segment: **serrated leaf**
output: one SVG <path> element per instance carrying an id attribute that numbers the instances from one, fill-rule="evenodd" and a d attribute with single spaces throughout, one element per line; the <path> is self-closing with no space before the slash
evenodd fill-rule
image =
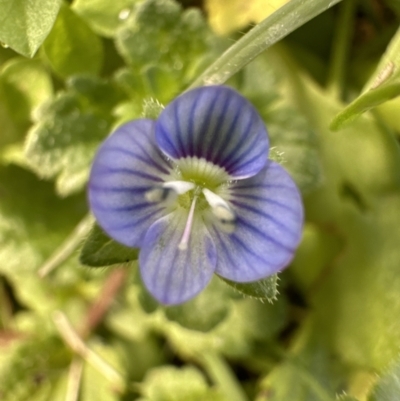
<path id="1" fill-rule="evenodd" d="M 239 283 L 230 281 L 226 279 L 223 279 L 226 283 L 236 290 L 244 295 L 261 300 L 267 300 L 268 302 L 272 302 L 277 299 L 278 289 L 278 276 L 279 275 L 275 274 L 260 281 L 249 283 Z"/>
<path id="2" fill-rule="evenodd" d="M 361 95 L 357 98 L 338 114 L 334 118 L 331 123 L 331 130 L 339 130 L 351 122 L 365 112 L 379 105 L 400 95 L 400 27 L 391 41 L 386 51 L 373 74 L 364 87 Z"/>
<path id="3" fill-rule="evenodd" d="M 44 53 L 53 70 L 60 76 L 64 78 L 74 74 L 87 73 L 98 74 L 101 68 L 103 59 L 103 50 L 101 41 L 86 24 L 83 20 L 79 17 L 67 6 L 63 5 L 60 10 L 58 17 L 51 32 L 44 43 L 43 47 Z"/>
<path id="4" fill-rule="evenodd" d="M 217 390 L 209 387 L 205 378 L 197 368 L 191 367 L 176 368 L 176 367 L 165 366 L 165 367 L 152 369 L 146 376 L 142 386 L 142 396 L 141 401 L 224 401 L 225 399 Z"/>
<path id="5" fill-rule="evenodd" d="M 211 33 L 199 11 L 194 9 L 183 11 L 181 6 L 173 0 L 147 0 L 137 6 L 125 23 L 118 31 L 116 37 L 117 48 L 128 64 L 138 71 L 145 67 L 161 66 L 172 76 L 167 80 L 172 82 L 173 78 L 179 79 L 181 87 L 196 74 L 200 59 L 210 48 L 209 41 L 211 37 Z"/>
<path id="6" fill-rule="evenodd" d="M 37 122 L 28 133 L 25 144 L 25 155 L 27 163 L 34 172 L 44 178 L 51 178 L 57 176 L 56 188 L 58 193 L 64 197 L 82 189 L 87 180 L 91 161 L 99 145 L 111 130 L 111 109 L 113 102 L 120 99 L 107 84 L 100 80 L 88 77 L 77 77 L 68 82 L 70 87 L 67 92 L 61 93 L 51 102 L 46 105 L 37 113 Z"/>
<path id="7" fill-rule="evenodd" d="M 123 22 L 130 14 L 135 3 L 141 0 L 116 0 L 112 1 L 106 0 L 76 0 L 73 4 L 73 10 L 85 20 L 92 28 L 95 32 L 106 37 L 112 37 Z"/>
<path id="8" fill-rule="evenodd" d="M 227 291 L 224 285 L 215 277 L 205 290 L 191 300 L 181 305 L 175 306 L 165 307 L 164 312 L 167 318 L 178 323 L 182 326 L 189 329 L 204 332 L 210 331 L 223 321 L 227 316 L 230 309 L 230 291 Z"/>
<path id="9" fill-rule="evenodd" d="M 399 399 L 400 389 L 400 363 L 398 358 L 379 378 L 367 399 L 367 401 L 396 401 Z"/>
<path id="10" fill-rule="evenodd" d="M 82 264 L 93 267 L 102 267 L 120 263 L 126 263 L 138 259 L 138 249 L 134 248 L 130 248 L 118 243 L 107 236 L 101 228 L 96 223 L 84 243 L 80 255 L 80 260 Z"/>
<path id="11" fill-rule="evenodd" d="M 0 41 L 17 52 L 27 57 L 32 57 L 45 39 L 53 25 L 61 4 L 61 0 L 0 0 Z"/>

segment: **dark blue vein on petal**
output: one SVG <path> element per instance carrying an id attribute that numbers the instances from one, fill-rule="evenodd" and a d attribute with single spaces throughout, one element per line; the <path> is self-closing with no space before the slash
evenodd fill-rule
<path id="1" fill-rule="evenodd" d="M 157 160 L 156 161 L 154 155 L 150 155 L 140 142 L 137 142 L 133 137 L 129 137 L 136 146 L 136 148 L 139 148 L 143 155 L 145 155 L 150 163 L 146 162 L 145 159 L 143 159 L 139 153 L 135 153 L 136 157 L 141 160 L 145 162 L 149 165 L 153 167 L 156 167 L 159 171 L 165 173 L 163 174 L 168 174 L 168 170 L 164 168 L 166 167 L 160 165 Z M 161 155 L 157 154 L 157 156 L 161 157 Z M 158 154 L 158 149 L 157 152 Z"/>
<path id="2" fill-rule="evenodd" d="M 218 230 L 214 230 L 214 232 L 218 238 L 219 242 L 219 245 L 223 248 L 223 252 L 229 262 L 231 267 L 235 269 L 233 270 L 239 271 L 241 270 L 241 266 L 237 266 L 237 264 L 238 260 L 233 260 L 231 254 L 230 250 L 228 249 L 226 245 L 226 241 L 222 239 L 220 234 Z M 259 272 L 250 264 L 249 264 L 245 266 L 249 268 L 254 272 Z M 259 258 L 259 256 L 256 257 Z"/>
<path id="3" fill-rule="evenodd" d="M 138 177 L 155 181 L 163 181 L 161 178 L 155 175 L 146 173 L 141 171 L 129 169 L 127 168 L 108 168 L 110 167 L 100 165 L 99 168 L 98 172 L 105 175 L 112 174 L 129 174 L 133 176 Z"/>
<path id="4" fill-rule="evenodd" d="M 186 151 L 181 134 L 182 134 L 181 130 L 180 123 L 178 115 L 178 109 L 179 103 L 176 103 L 174 106 L 173 111 L 174 109 L 174 122 L 176 131 L 175 135 L 178 141 L 178 143 L 180 150 L 180 156 L 185 155 L 186 157 Z"/>
<path id="5" fill-rule="evenodd" d="M 142 192 L 142 193 L 150 188 L 150 186 L 144 186 L 136 187 L 138 186 L 132 187 L 107 187 L 101 186 L 94 184 L 90 183 L 89 186 L 90 190 L 92 190 L 102 192 L 107 192 L 120 193 L 118 192 L 124 193 L 124 192 L 133 194 L 138 192 Z"/>
<path id="6" fill-rule="evenodd" d="M 105 206 L 100 203 L 96 201 L 92 200 L 92 204 L 96 209 L 97 210 L 101 211 L 124 212 L 132 212 L 138 209 L 139 209 L 150 206 L 148 202 L 147 202 L 129 205 L 115 207 Z"/>
<path id="7" fill-rule="evenodd" d="M 233 193 L 230 195 L 234 198 L 244 198 L 250 200 L 258 201 L 262 203 L 266 202 L 275 205 L 284 209 L 296 215 L 297 217 L 298 213 L 298 210 L 292 208 L 285 204 L 268 197 L 264 197 L 256 195 L 241 193 Z"/>
<path id="8" fill-rule="evenodd" d="M 154 209 L 149 213 L 139 219 L 138 219 L 133 222 L 129 222 L 125 224 L 121 225 L 120 224 L 116 225 L 108 225 L 106 229 L 111 230 L 122 231 L 131 228 L 141 223 L 145 220 L 151 217 L 162 210 L 161 208 L 157 209 Z"/>
<path id="9" fill-rule="evenodd" d="M 260 209 L 246 204 L 241 202 L 233 201 L 232 202 L 233 204 L 238 207 L 249 211 L 254 213 L 255 214 L 263 216 L 263 217 L 272 222 L 294 237 L 297 237 L 297 234 L 295 233 L 288 227 L 284 224 L 278 220 L 277 220 L 271 215 L 265 212 Z"/>
<path id="10" fill-rule="evenodd" d="M 256 233 L 261 237 L 281 248 L 284 249 L 289 252 L 294 252 L 294 249 L 288 247 L 270 236 L 266 234 L 258 228 L 253 225 L 245 220 L 241 218 L 239 219 L 238 220 L 238 226 L 242 225 L 246 227 Z"/>
<path id="11" fill-rule="evenodd" d="M 221 136 L 219 132 L 224 123 L 226 119 L 227 110 L 232 100 L 228 97 L 226 97 L 219 116 L 215 126 L 213 130 L 213 135 L 211 135 L 211 141 L 206 145 L 208 146 L 207 150 L 205 154 L 206 159 L 215 162 L 215 159 L 210 152 L 212 152 L 215 146 L 215 142 L 218 137 Z"/>

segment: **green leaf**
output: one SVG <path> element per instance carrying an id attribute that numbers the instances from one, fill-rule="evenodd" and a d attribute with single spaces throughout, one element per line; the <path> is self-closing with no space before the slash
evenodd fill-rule
<path id="1" fill-rule="evenodd" d="M 290 174 L 299 187 L 303 194 L 308 193 L 317 188 L 322 184 L 323 179 L 321 162 L 318 154 L 316 137 L 309 124 L 302 114 L 296 109 L 279 102 L 273 105 L 264 116 L 273 149 L 279 152 L 281 159 L 280 163 Z"/>
<path id="2" fill-rule="evenodd" d="M 39 180 L 31 173 L 13 165 L 0 168 L 0 271 L 8 277 L 15 275 L 23 276 L 27 272 L 33 272 L 73 228 L 82 217 L 85 210 L 85 197 L 72 197 L 67 200 L 62 200 L 56 197 L 50 184 Z"/>
<path id="3" fill-rule="evenodd" d="M 331 123 L 331 129 L 338 130 L 351 122 L 365 112 L 379 105 L 400 95 L 400 27 L 388 46 L 387 50 L 381 59 L 374 73 L 364 87 L 361 95 L 357 98 L 343 110 L 335 116 Z"/>
<path id="4" fill-rule="evenodd" d="M 261 389 L 256 401 L 333 401 L 336 399 L 335 394 L 338 392 L 342 385 L 344 370 L 338 362 L 332 363 L 333 358 L 323 342 L 313 337 L 314 331 L 314 327 L 308 322 L 298 334 L 292 346 L 292 350 L 286 354 L 281 353 L 282 360 L 261 382 Z"/>
<path id="5" fill-rule="evenodd" d="M 60 10 L 58 17 L 51 32 L 44 43 L 43 48 L 46 57 L 53 70 L 60 76 L 64 78 L 74 74 L 87 73 L 98 74 L 102 66 L 103 58 L 103 50 L 101 41 L 86 24 L 86 23 L 65 5 L 63 5 Z"/>
<path id="6" fill-rule="evenodd" d="M 255 282 L 249 283 L 239 283 L 230 281 L 226 279 L 223 279 L 225 282 L 237 291 L 244 295 L 261 300 L 266 300 L 271 303 L 277 299 L 278 291 L 277 286 L 278 288 L 278 276 L 279 275 L 275 274 L 266 278 Z"/>
<path id="7" fill-rule="evenodd" d="M 48 73 L 40 61 L 34 60 L 28 60 L 20 58 L 13 58 L 3 65 L 0 76 L 0 90 L 10 114 L 14 121 L 27 123 L 32 117 L 33 111 L 42 103 L 52 97 L 53 93 L 53 87 L 51 79 Z"/>
<path id="8" fill-rule="evenodd" d="M 93 366 L 87 363 L 85 363 L 83 371 L 80 395 L 80 400 L 85 401 L 90 401 L 94 400 L 103 401 L 116 401 L 121 400 L 117 390 L 113 388 L 113 383 L 109 380 L 98 370 Z M 121 362 L 116 349 L 108 345 L 97 342 L 97 343 L 92 342 L 90 345 L 91 350 L 93 351 L 119 372 L 121 369 Z"/>
<path id="9" fill-rule="evenodd" d="M 135 3 L 141 0 L 115 0 L 111 1 L 107 0 L 76 0 L 73 4 L 73 10 L 87 22 L 95 32 L 106 37 L 113 37 L 121 24 L 130 14 Z"/>
<path id="10" fill-rule="evenodd" d="M 227 291 L 225 286 L 215 277 L 205 290 L 191 300 L 181 305 L 166 307 L 164 309 L 165 314 L 169 320 L 175 321 L 185 328 L 205 332 L 212 330 L 226 318 L 230 309 L 230 291 Z"/>
<path id="11" fill-rule="evenodd" d="M 255 106 L 265 121 L 271 144 L 269 157 L 281 164 L 291 175 L 303 193 L 308 193 L 320 186 L 322 182 L 322 168 L 318 153 L 316 135 L 304 115 L 295 107 L 289 104 L 282 90 L 282 80 L 272 67 L 268 53 L 262 55 L 245 67 L 232 83 L 237 85 L 243 93 Z"/>
<path id="12" fill-rule="evenodd" d="M 179 368 L 167 366 L 153 369 L 147 374 L 141 388 L 143 397 L 139 401 L 224 401 L 224 399 L 218 391 L 209 387 L 205 378 L 197 368 L 193 367 L 187 367 Z"/>
<path id="13" fill-rule="evenodd" d="M 161 66 L 167 73 L 158 70 L 157 74 L 172 75 L 167 81 L 172 83 L 174 78 L 180 80 L 179 84 L 182 86 L 195 75 L 199 66 L 199 60 L 210 48 L 208 44 L 212 34 L 200 12 L 194 9 L 183 11 L 180 5 L 173 0 L 147 0 L 136 7 L 124 24 L 117 32 L 116 41 L 117 47 L 124 58 L 136 71 L 140 71 L 143 67 Z M 152 80 L 161 82 L 159 77 Z"/>
<path id="14" fill-rule="evenodd" d="M 3 399 L 8 401 L 33 399 L 45 386 L 57 380 L 69 362 L 70 354 L 57 336 L 43 335 L 44 324 L 42 326 L 41 331 L 35 334 L 27 341 L 23 342 L 12 348 L 11 353 L 5 361 L 0 365 L 0 374 L 2 378 L 0 385 L 0 392 Z M 41 377 L 45 380 L 36 380 Z M 49 389 L 44 389 L 47 393 Z"/>
<path id="15" fill-rule="evenodd" d="M 368 396 L 367 401 L 397 401 L 399 397 L 400 391 L 400 363 L 399 358 L 380 376 L 375 385 L 370 395 Z"/>
<path id="16" fill-rule="evenodd" d="M 35 173 L 44 178 L 50 178 L 57 176 L 56 187 L 59 194 L 63 196 L 69 195 L 82 189 L 88 178 L 90 164 L 100 143 L 111 130 L 111 107 L 118 100 L 118 96 L 108 84 L 98 79 L 86 77 L 78 77 L 68 81 L 69 87 L 67 92 L 61 93 L 52 101 L 45 105 L 37 114 L 37 122 L 28 133 L 25 144 L 25 154 L 28 165 Z"/>
<path id="17" fill-rule="evenodd" d="M 138 259 L 138 250 L 135 248 L 130 248 L 118 243 L 107 236 L 101 228 L 96 223 L 84 243 L 80 255 L 80 260 L 82 264 L 93 267 L 102 267 L 120 263 L 126 263 Z"/>
<path id="18" fill-rule="evenodd" d="M 55 20 L 61 4 L 61 0 L 0 0 L 0 41 L 17 52 L 27 57 L 32 57 L 50 32 Z"/>

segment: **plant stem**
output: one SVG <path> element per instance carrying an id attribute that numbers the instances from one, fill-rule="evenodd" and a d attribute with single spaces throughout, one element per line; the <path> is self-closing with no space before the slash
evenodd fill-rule
<path id="1" fill-rule="evenodd" d="M 339 16 L 337 20 L 335 34 L 332 47 L 332 51 L 330 69 L 328 76 L 328 81 L 327 86 L 328 90 L 337 101 L 342 99 L 345 76 L 345 69 L 347 62 L 354 29 L 352 22 L 354 15 L 356 4 L 354 0 L 348 0 L 341 4 Z"/>
<path id="2" fill-rule="evenodd" d="M 252 29 L 232 46 L 199 77 L 193 82 L 189 89 L 199 86 L 208 85 L 215 85 L 222 84 L 262 52 L 314 17 L 341 1 L 342 0 L 291 0 Z"/>
<path id="3" fill-rule="evenodd" d="M 51 272 L 57 267 L 65 261 L 76 249 L 80 244 L 82 240 L 89 232 L 93 224 L 94 220 L 92 216 L 88 214 L 81 220 L 72 232 L 61 245 L 45 262 L 39 269 L 38 272 L 39 276 L 43 278 Z"/>
<path id="4" fill-rule="evenodd" d="M 200 356 L 200 361 L 206 371 L 212 379 L 219 387 L 225 395 L 226 399 L 233 401 L 248 401 L 247 397 L 230 368 L 229 366 L 221 356 L 214 352 L 209 351 Z"/>
<path id="5" fill-rule="evenodd" d="M 52 317 L 55 325 L 60 335 L 68 346 L 77 354 L 93 367 L 99 371 L 103 376 L 109 380 L 114 390 L 122 394 L 125 390 L 125 381 L 120 373 L 117 371 L 96 353 L 89 348 L 87 346 L 79 336 L 64 313 L 60 311 L 55 311 Z"/>

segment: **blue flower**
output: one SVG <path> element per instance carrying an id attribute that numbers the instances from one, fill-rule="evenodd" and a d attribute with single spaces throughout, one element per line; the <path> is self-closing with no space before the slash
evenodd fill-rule
<path id="1" fill-rule="evenodd" d="M 252 105 L 233 89 L 221 86 L 211 86 L 191 90 L 178 97 L 163 110 L 157 121 L 141 119 L 130 122 L 118 128 L 101 146 L 94 160 L 89 181 L 89 198 L 90 206 L 99 224 L 111 238 L 127 246 L 140 248 L 139 263 L 143 281 L 152 295 L 163 304 L 178 304 L 193 297 L 206 287 L 214 273 L 231 281 L 250 282 L 264 278 L 284 268 L 291 260 L 301 237 L 303 221 L 303 210 L 299 191 L 290 177 L 281 166 L 267 158 L 269 146 L 268 136 L 263 122 Z"/>

